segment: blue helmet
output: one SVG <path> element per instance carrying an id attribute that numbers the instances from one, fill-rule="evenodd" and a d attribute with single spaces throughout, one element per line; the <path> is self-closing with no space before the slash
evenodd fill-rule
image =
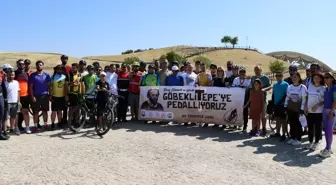
<path id="1" fill-rule="evenodd" d="M 297 66 L 292 64 L 292 65 L 289 66 L 289 70 L 293 71 L 297 71 L 298 69 L 298 67 Z"/>

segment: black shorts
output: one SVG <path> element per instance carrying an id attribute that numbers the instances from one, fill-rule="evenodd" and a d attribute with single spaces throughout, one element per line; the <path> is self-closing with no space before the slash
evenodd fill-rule
<path id="1" fill-rule="evenodd" d="M 95 100 L 94 99 L 90 99 L 88 98 L 84 101 L 86 101 L 86 104 L 89 110 L 95 109 L 94 108 L 94 104 Z"/>
<path id="2" fill-rule="evenodd" d="M 107 102 L 105 102 L 99 101 L 101 102 L 97 102 L 97 116 L 102 116 L 106 108 L 106 106 Z"/>
<path id="3" fill-rule="evenodd" d="M 283 105 L 275 105 L 274 108 L 274 115 L 276 118 L 285 119 L 286 119 L 286 113 L 285 109 Z"/>
<path id="4" fill-rule="evenodd" d="M 36 100 L 36 102 L 32 102 L 32 107 L 31 105 L 33 112 L 45 111 L 49 111 L 49 97 L 46 93 L 46 95 L 37 95 L 35 96 Z"/>
<path id="5" fill-rule="evenodd" d="M 79 98 L 77 98 L 81 95 L 77 94 L 70 94 L 68 95 L 69 99 L 69 106 L 72 107 L 79 105 Z"/>
<path id="6" fill-rule="evenodd" d="M 31 97 L 29 96 L 23 96 L 25 97 L 20 97 L 20 102 L 22 106 L 22 109 L 29 109 L 29 107 L 31 103 Z"/>
<path id="7" fill-rule="evenodd" d="M 66 105 L 65 97 L 54 97 L 53 95 L 52 100 L 52 102 L 51 107 L 52 111 L 62 111 L 64 110 L 66 106 L 65 103 Z"/>

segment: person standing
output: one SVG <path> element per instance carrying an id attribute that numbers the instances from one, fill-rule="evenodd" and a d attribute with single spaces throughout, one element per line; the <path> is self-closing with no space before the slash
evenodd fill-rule
<path id="1" fill-rule="evenodd" d="M 290 85 L 294 84 L 293 83 L 292 79 L 292 75 L 295 73 L 297 73 L 298 69 L 298 67 L 297 66 L 292 64 L 293 65 L 290 65 L 288 69 L 289 71 L 289 75 L 291 75 L 283 80 L 288 83 Z"/>
<path id="2" fill-rule="evenodd" d="M 39 112 L 42 111 L 45 131 L 47 128 L 48 130 L 48 123 L 47 125 L 48 120 L 49 102 L 49 89 L 51 80 L 50 75 L 43 71 L 44 64 L 43 61 L 37 61 L 36 64 L 36 72 L 34 72 L 30 75 L 28 83 L 29 83 L 29 93 L 31 97 L 33 115 L 33 119 L 36 127 L 39 119 Z"/>
<path id="3" fill-rule="evenodd" d="M 211 64 L 210 67 L 210 73 L 212 78 L 216 77 L 217 73 L 217 65 L 213 64 Z"/>
<path id="4" fill-rule="evenodd" d="M 171 74 L 167 77 L 165 85 L 166 84 L 168 86 L 183 86 L 183 77 L 178 75 L 179 72 L 179 68 L 176 66 L 172 66 L 172 74 Z"/>
<path id="5" fill-rule="evenodd" d="M 6 115 L 5 114 L 5 110 L 4 112 L 5 106 L 5 100 L 7 100 L 7 89 L 5 84 L 5 80 L 3 78 L 0 84 L 0 140 L 8 140 L 10 137 L 5 133 L 4 133 L 2 129 L 4 125 L 3 124 L 3 120 L 4 120 Z"/>
<path id="6" fill-rule="evenodd" d="M 276 122 L 276 133 L 269 136 L 275 138 L 280 136 L 280 141 L 285 141 L 286 139 L 287 127 L 286 116 L 286 112 L 284 106 L 284 104 L 286 99 L 287 91 L 289 84 L 283 80 L 283 73 L 281 72 L 277 72 L 275 73 L 276 81 L 273 86 L 274 87 L 269 87 L 269 89 L 272 89 L 272 103 L 273 101 L 274 114 Z M 280 131 L 282 127 L 282 136 L 280 132 Z"/>
<path id="7" fill-rule="evenodd" d="M 51 78 L 51 91 L 50 89 L 51 94 L 50 98 L 52 103 L 51 107 L 52 109 L 51 120 L 52 124 L 51 127 L 53 130 L 56 126 L 55 124 L 56 116 L 57 114 L 58 122 L 58 127 L 62 127 L 63 125 L 62 113 L 65 109 L 66 102 L 68 101 L 68 86 L 67 77 L 63 73 L 64 68 L 63 65 L 60 65 L 56 66 L 56 72 Z"/>
<path id="8" fill-rule="evenodd" d="M 239 72 L 239 76 L 235 78 L 232 84 L 233 87 L 237 87 L 242 88 L 245 90 L 244 105 L 246 104 L 249 99 L 249 88 L 251 81 L 251 80 L 246 77 L 246 68 L 244 67 L 240 67 Z M 243 128 L 243 132 L 246 132 L 247 128 L 248 121 L 249 115 L 248 107 L 244 107 L 243 114 L 243 121 L 244 119 Z M 239 127 L 232 127 L 236 129 Z"/>
<path id="9" fill-rule="evenodd" d="M 131 113 L 132 119 L 130 120 L 137 121 L 138 121 L 139 109 L 139 105 L 140 87 L 140 83 L 142 76 L 143 72 L 139 71 L 139 64 L 138 62 L 134 62 L 132 65 L 132 70 L 134 70 L 130 73 L 129 88 L 128 87 L 129 95 L 129 102 L 131 109 Z"/>
<path id="10" fill-rule="evenodd" d="M 141 74 L 145 74 L 146 72 L 146 68 L 147 64 L 143 61 L 140 61 L 139 67 L 139 71 L 143 73 Z"/>
<path id="11" fill-rule="evenodd" d="M 97 106 L 97 115 L 99 126 L 98 130 L 103 128 L 102 119 L 103 114 L 106 109 L 106 105 L 108 101 L 109 96 L 110 86 L 108 82 L 106 80 L 106 73 L 104 72 L 100 72 L 100 76 L 99 80 L 96 84 L 97 94 L 95 102 L 96 102 Z"/>
<path id="12" fill-rule="evenodd" d="M 253 77 L 252 75 L 250 89 L 252 89 L 252 84 L 254 84 L 254 80 L 256 79 L 260 79 L 261 80 L 264 93 L 264 101 L 263 105 L 266 105 L 267 103 L 267 92 L 264 90 L 271 86 L 270 81 L 270 80 L 267 76 L 262 74 L 262 70 L 260 65 L 256 65 L 258 66 L 255 66 L 254 71 L 255 75 Z M 266 136 L 267 133 L 266 128 L 266 106 L 263 106 L 264 109 L 262 113 L 261 119 L 262 123 L 262 127 L 261 134 L 262 136 Z M 245 129 L 246 131 L 246 128 Z"/>
<path id="13" fill-rule="evenodd" d="M 233 75 L 232 66 L 233 68 L 233 62 L 232 61 L 228 61 L 227 64 L 227 70 L 225 75 L 228 79 L 229 78 Z"/>
<path id="14" fill-rule="evenodd" d="M 15 79 L 19 84 L 20 93 L 20 97 L 21 109 L 26 128 L 26 133 L 31 133 L 29 122 L 30 118 L 29 117 L 29 108 L 31 103 L 31 99 L 28 92 L 28 87 L 29 75 L 26 71 L 25 73 L 25 64 L 23 60 L 21 59 L 17 61 L 17 69 L 15 72 Z M 19 121 L 19 126 L 22 127 L 22 123 L 21 125 Z"/>
<path id="15" fill-rule="evenodd" d="M 168 70 L 168 61 L 163 61 L 161 64 L 161 70 L 158 71 L 157 74 L 160 81 L 160 86 L 166 86 L 167 84 L 166 85 L 166 80 L 169 75 L 171 75 L 171 71 Z"/>
<path id="16" fill-rule="evenodd" d="M 30 69 L 31 61 L 29 59 L 25 59 L 24 61 L 25 67 L 24 71 L 27 73 L 28 73 L 29 76 L 32 72 Z"/>
<path id="17" fill-rule="evenodd" d="M 201 63 L 200 68 L 200 72 L 197 77 L 196 84 L 198 86 L 212 86 L 212 76 L 211 74 L 206 72 L 206 65 L 203 63 Z M 208 127 L 208 125 L 209 124 L 205 123 L 203 125 L 204 129 L 206 127 Z"/>
<path id="18" fill-rule="evenodd" d="M 80 64 L 74 63 L 72 65 L 72 71 L 69 73 L 68 78 L 68 83 L 69 87 L 68 88 L 69 106 L 68 119 L 71 117 L 72 117 L 73 112 L 73 108 L 79 105 L 79 97 L 81 94 L 81 82 L 80 84 L 81 75 L 78 71 L 79 65 Z"/>
<path id="19" fill-rule="evenodd" d="M 302 81 L 300 73 L 296 72 L 297 73 L 293 73 L 291 77 L 293 81 L 293 84 L 288 86 L 287 94 L 284 106 L 287 111 L 288 120 L 290 125 L 290 137 L 291 137 L 287 142 L 287 144 L 294 145 L 294 146 L 301 145 L 301 138 L 303 133 L 302 126 L 299 120 L 299 117 L 304 114 L 304 109 L 306 102 L 307 93 L 307 89 L 305 85 L 302 84 Z"/>
<path id="20" fill-rule="evenodd" d="M 109 92 L 114 95 L 118 95 L 118 90 L 117 86 L 118 74 L 116 72 L 116 66 L 115 64 L 111 64 L 109 67 L 109 72 L 105 77 L 106 81 L 109 85 Z M 118 116 L 117 114 L 118 112 L 116 111 L 114 112 L 115 116 L 115 120 L 117 120 Z M 116 100 L 118 100 L 117 98 Z M 116 108 L 115 110 L 117 110 Z"/>
<path id="21" fill-rule="evenodd" d="M 193 72 L 198 75 L 201 71 L 201 60 L 200 62 L 199 60 L 195 62 L 195 70 Z"/>
<path id="22" fill-rule="evenodd" d="M 224 81 L 225 77 L 225 73 L 224 68 L 220 66 L 220 67 L 217 68 L 217 73 L 215 77 L 213 79 L 213 86 L 216 87 L 225 87 L 225 83 Z M 223 125 L 222 128 L 223 131 L 226 127 L 226 125 Z M 214 124 L 214 127 L 219 127 L 219 125 L 218 124 Z"/>
<path id="23" fill-rule="evenodd" d="M 62 64 L 65 68 L 65 71 L 63 73 L 64 75 L 68 75 L 71 71 L 72 70 L 71 66 L 67 65 L 68 61 L 68 56 L 66 55 L 62 55 L 60 59 L 61 59 Z"/>
<path id="24" fill-rule="evenodd" d="M 15 74 L 13 70 L 9 70 L 11 71 L 8 71 L 7 76 L 8 76 L 6 85 L 7 91 L 7 111 L 10 118 L 10 130 L 13 134 L 14 132 L 18 135 L 20 135 L 21 134 L 17 124 L 16 123 L 16 119 L 18 112 L 19 108 L 20 96 L 19 91 L 20 93 L 19 84 L 15 79 L 14 81 Z"/>
<path id="25" fill-rule="evenodd" d="M 86 69 L 86 64 L 87 66 L 86 61 L 82 60 L 80 60 L 79 63 L 79 67 L 78 72 L 79 72 L 81 77 L 82 77 L 88 74 L 88 71 Z"/>
<path id="26" fill-rule="evenodd" d="M 129 91 L 128 93 L 129 81 L 129 73 L 127 70 L 127 66 L 124 64 L 121 65 L 121 70 L 118 74 L 117 84 L 118 90 L 118 94 L 121 96 L 123 96 L 118 99 L 118 111 L 117 115 L 118 119 L 118 122 L 122 122 L 120 121 L 126 122 L 127 120 L 126 118 L 128 106 L 128 97 Z"/>
<path id="27" fill-rule="evenodd" d="M 308 131 L 309 145 L 305 148 L 312 150 L 316 150 L 318 146 L 320 139 L 322 135 L 322 121 L 323 103 L 325 90 L 324 83 L 323 81 L 324 77 L 321 73 L 315 73 L 311 76 L 312 84 L 309 85 L 308 90 L 308 96 L 305 107 L 305 114 L 307 115 Z M 314 141 L 315 138 L 315 143 Z"/>
<path id="28" fill-rule="evenodd" d="M 237 65 L 233 65 L 231 66 L 232 74 L 229 75 L 231 76 L 226 76 L 224 80 L 225 86 L 226 87 L 231 87 L 235 78 L 238 77 L 239 67 Z M 227 72 L 226 75 L 228 74 Z"/>
<path id="29" fill-rule="evenodd" d="M 324 94 L 324 99 L 323 118 L 323 125 L 325 136 L 326 143 L 326 147 L 322 150 L 321 151 L 319 155 L 324 158 L 330 157 L 332 153 L 333 153 L 331 149 L 333 138 L 333 127 L 335 123 L 336 119 L 335 120 L 336 99 L 336 80 L 334 75 L 330 72 L 329 72 L 324 75 L 325 85 L 326 83 L 327 88 Z"/>
<path id="30" fill-rule="evenodd" d="M 196 84 L 199 86 L 211 86 L 212 84 L 212 78 L 211 74 L 206 72 L 206 65 L 203 63 L 201 63 L 200 68 L 200 72 L 197 76 Z"/>
<path id="31" fill-rule="evenodd" d="M 186 67 L 186 71 L 185 73 L 182 77 L 184 78 L 184 86 L 189 86 L 196 87 L 197 83 L 197 74 L 193 73 L 194 69 L 193 65 L 189 63 L 190 64 L 186 64 L 185 69 Z M 191 126 L 195 126 L 197 124 L 193 122 L 189 124 L 191 124 Z M 188 126 L 188 122 L 186 122 L 185 121 L 184 126 Z"/>

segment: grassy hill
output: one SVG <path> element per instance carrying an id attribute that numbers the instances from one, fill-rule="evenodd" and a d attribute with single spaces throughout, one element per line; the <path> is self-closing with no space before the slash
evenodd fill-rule
<path id="1" fill-rule="evenodd" d="M 217 47 L 201 47 L 179 46 L 174 47 L 169 47 L 151 50 L 141 52 L 122 55 L 95 56 L 89 56 L 83 58 L 94 60 L 101 60 L 114 62 L 118 62 L 122 61 L 127 57 L 135 56 L 147 62 L 150 62 L 154 59 L 158 59 L 162 55 L 168 52 L 173 51 L 182 55 L 192 57 L 188 57 L 188 61 L 193 61 L 193 59 L 199 55 L 207 56 L 214 64 L 225 67 L 227 61 L 231 60 L 238 65 L 242 65 L 247 67 L 248 73 L 253 72 L 253 67 L 257 64 L 262 65 L 264 72 L 269 72 L 268 66 L 270 62 L 276 60 L 273 57 L 262 54 L 255 50 L 248 50 L 237 48 L 237 49 Z M 288 66 L 287 62 L 285 65 Z"/>
<path id="2" fill-rule="evenodd" d="M 176 46 L 172 47 L 168 47 L 144 51 L 142 52 L 121 55 L 93 56 L 83 57 L 87 62 L 91 63 L 98 60 L 103 65 L 108 65 L 112 63 L 119 63 L 124 60 L 124 58 L 132 56 L 136 56 L 145 61 L 150 63 L 154 59 L 158 59 L 162 55 L 166 54 L 168 52 L 173 51 L 182 55 L 187 56 L 189 61 L 193 61 L 193 59 L 199 55 L 203 55 L 209 58 L 214 63 L 220 66 L 226 67 L 226 62 L 230 60 L 239 65 L 246 66 L 249 74 L 253 73 L 253 67 L 257 64 L 262 65 L 264 73 L 269 72 L 268 66 L 270 62 L 276 60 L 273 57 L 265 55 L 261 53 L 256 50 L 248 50 L 237 48 L 237 49 L 218 47 L 202 47 L 180 46 Z M 0 64 L 8 63 L 14 66 L 16 61 L 21 58 L 25 59 L 27 58 L 34 62 L 38 60 L 44 61 L 47 69 L 50 69 L 54 66 L 60 63 L 60 58 L 61 54 L 53 53 L 43 53 L 5 52 L 1 53 L 0 51 Z M 82 58 L 77 58 L 69 56 L 69 63 L 77 62 Z"/>

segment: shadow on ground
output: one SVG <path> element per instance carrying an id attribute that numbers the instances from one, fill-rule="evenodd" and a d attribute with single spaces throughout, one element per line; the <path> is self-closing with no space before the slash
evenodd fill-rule
<path id="1" fill-rule="evenodd" d="M 199 126 L 190 127 L 179 125 L 169 125 L 149 124 L 145 124 L 141 123 L 130 123 L 122 124 L 121 127 L 122 129 L 126 129 L 127 132 L 134 132 L 138 131 L 149 132 L 161 133 L 165 132 L 172 133 L 177 136 L 187 136 L 194 137 L 201 140 L 208 139 L 215 141 L 221 142 L 242 141 L 242 144 L 236 146 L 239 147 L 253 147 L 257 149 L 252 153 L 257 154 L 270 154 L 274 155 L 273 160 L 277 162 L 280 162 L 287 166 L 305 167 L 309 167 L 315 164 L 321 163 L 324 160 L 310 150 L 306 150 L 303 145 L 299 147 L 294 147 L 285 143 L 281 142 L 276 139 L 270 138 L 261 138 L 263 137 L 256 138 L 252 138 L 247 134 L 240 131 L 234 131 L 226 130 L 222 131 L 218 128 L 214 128 L 210 127 L 206 128 L 198 127 Z M 308 139 L 304 136 L 303 142 Z"/>

